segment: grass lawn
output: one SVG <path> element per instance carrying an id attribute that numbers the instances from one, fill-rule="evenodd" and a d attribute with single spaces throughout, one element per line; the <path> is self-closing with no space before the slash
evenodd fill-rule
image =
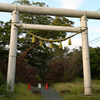
<path id="1" fill-rule="evenodd" d="M 28 90 L 28 86 L 23 84 L 21 85 L 22 84 L 19 85 L 15 85 L 15 93 L 9 96 L 4 97 L 6 96 L 0 96 L 0 100 L 43 100 L 43 97 L 41 97 L 38 95 L 34 94 L 30 91 Z"/>
<path id="2" fill-rule="evenodd" d="M 61 84 L 55 84 L 53 85 L 53 89 L 60 93 L 61 90 L 70 90 L 70 92 L 64 93 L 62 96 L 63 100 L 100 100 L 100 80 L 92 80 L 92 91 L 93 95 L 89 96 L 85 96 L 83 95 L 84 91 L 84 88 L 83 79 L 77 79 L 73 82 L 72 82 Z"/>

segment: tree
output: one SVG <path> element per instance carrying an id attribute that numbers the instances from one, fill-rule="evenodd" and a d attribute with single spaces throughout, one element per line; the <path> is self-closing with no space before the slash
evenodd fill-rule
<path id="1" fill-rule="evenodd" d="M 100 72 L 99 74 L 100 70 L 100 61 L 99 63 L 100 59 L 100 47 L 95 48 L 89 47 L 90 57 L 90 61 L 91 75 L 92 79 L 100 79 Z M 75 60 L 75 62 L 74 64 L 72 61 L 72 65 L 76 66 L 76 64 L 78 68 L 80 65 L 80 69 L 77 74 L 78 77 L 83 77 L 83 73 L 82 60 L 82 52 L 81 54 L 82 51 L 81 50 L 76 52 L 77 51 L 75 50 L 76 51 L 71 54 L 75 53 L 75 52 L 77 53 L 73 55 L 78 55 L 74 57 L 71 55 L 70 54 L 71 58 L 73 58 L 74 59 L 73 62 Z M 75 59 L 77 59 L 76 61 Z"/>
<path id="2" fill-rule="evenodd" d="M 71 77 L 75 76 L 82 77 L 83 77 L 83 69 L 82 56 L 82 50 L 80 49 L 81 50 L 76 49 L 74 50 L 68 54 L 68 59 L 70 63 L 70 68 L 71 68 L 69 73 L 71 73 Z"/>
<path id="3" fill-rule="evenodd" d="M 90 59 L 91 71 L 91 75 L 93 79 L 100 79 L 100 47 L 94 48 L 91 47 L 90 50 Z"/>
<path id="4" fill-rule="evenodd" d="M 65 52 L 61 52 L 61 54 L 56 56 L 56 58 L 54 58 L 54 59 L 50 61 L 48 65 L 50 69 L 48 73 L 46 79 L 49 81 L 56 82 L 60 82 L 64 81 L 62 82 L 70 81 L 74 80 L 76 76 L 82 77 L 83 74 L 81 73 L 82 71 L 82 51 L 80 50 L 75 49 L 75 50 L 71 52 L 70 53 L 66 47 L 65 49 L 66 53 L 65 55 Z"/>
<path id="5" fill-rule="evenodd" d="M 24 14 L 20 14 L 20 22 L 24 23 L 35 24 L 51 25 L 59 25 L 63 26 L 62 25 L 67 26 L 71 26 L 75 23 L 71 21 L 70 22 L 67 18 L 61 17 L 56 17 L 55 19 L 48 15 L 38 15 Z M 27 30 L 30 32 L 41 37 L 46 38 L 57 39 L 66 37 L 66 32 L 61 32 L 45 31 L 31 30 Z M 21 47 L 23 46 L 27 48 L 32 48 L 30 49 L 26 49 L 26 53 L 27 52 L 26 54 L 34 48 L 35 45 L 31 43 L 31 39 L 32 39 L 29 34 L 26 33 L 26 34 L 25 38 L 21 38 L 21 40 L 19 37 L 19 47 L 20 45 L 20 41 L 21 43 Z M 31 5 L 45 7 L 45 6 L 48 7 L 45 3 L 43 3 L 35 2 L 37 3 L 33 2 L 31 3 L 27 0 L 18 0 L 20 1 L 16 1 L 13 3 L 20 4 Z M 46 47 L 45 45 L 46 51 L 47 52 L 51 51 L 47 49 L 49 49 L 50 48 L 46 48 Z M 20 31 L 19 34 L 20 32 L 20 34 L 24 32 Z M 23 44 L 22 41 L 22 40 L 25 40 Z M 46 46 L 46 44 L 48 42 L 44 42 Z M 35 42 L 39 42 L 38 40 Z M 38 49 L 40 49 L 39 47 Z M 43 47 L 42 49 L 44 49 Z M 23 52 L 22 50 L 21 52 Z"/>
<path id="6" fill-rule="evenodd" d="M 37 40 L 33 45 L 31 42 L 32 37 L 29 34 L 25 33 L 25 37 L 21 38 L 19 38 L 18 43 L 18 48 L 20 51 L 20 55 L 18 57 L 17 63 L 18 62 L 24 59 L 24 58 L 29 60 L 29 63 L 32 65 L 37 65 L 38 68 L 43 68 L 40 70 L 47 68 L 46 64 L 46 60 L 49 60 L 52 56 L 51 54 L 52 52 L 47 45 L 48 43 L 49 42 L 44 42 L 44 47 L 37 47 L 39 46 L 39 42 L 38 38 Z M 20 22 L 24 23 L 35 24 L 52 25 L 70 26 L 73 26 L 74 22 L 71 21 L 64 17 L 56 17 L 54 18 L 48 15 L 38 15 L 24 14 L 20 14 Z M 39 36 L 44 38 L 57 39 L 66 37 L 66 32 L 61 32 L 47 31 L 31 30 L 26 30 L 30 32 L 31 32 L 31 33 Z M 33 2 L 29 2 L 28 0 L 21 0 L 13 2 L 17 4 L 18 4 L 39 6 L 43 7 L 47 7 L 49 6 L 44 3 L 36 2 L 37 3 Z M 55 44 L 53 45 L 57 48 L 59 47 Z M 19 34 L 21 34 L 24 32 L 20 31 Z M 45 71 L 41 72 L 44 73 L 44 72 Z M 42 62 L 41 64 L 39 63 Z M 39 53 L 36 53 L 37 52 Z M 41 55 L 38 55 L 39 54 Z"/>
<path id="7" fill-rule="evenodd" d="M 53 59 L 49 60 L 49 62 L 47 63 L 49 67 L 49 70 L 46 77 L 46 80 L 52 82 L 50 81 L 55 82 L 69 81 L 69 77 L 67 73 L 67 77 L 65 80 L 64 76 L 64 72 L 69 69 L 69 65 L 70 67 L 68 60 L 66 59 L 67 57 L 66 53 L 67 55 L 69 50 L 66 46 L 63 50 L 61 49 L 57 50 L 55 47 L 55 49 L 52 55 L 53 55 Z"/>
<path id="8" fill-rule="evenodd" d="M 58 46 L 57 44 L 53 44 L 56 49 L 51 50 L 47 45 L 49 44 L 48 42 L 44 41 L 44 46 L 42 47 L 39 46 L 39 42 L 40 42 L 37 38 L 35 43 L 33 43 L 31 42 L 32 38 L 32 36 L 31 36 L 25 32 L 19 29 L 18 36 L 17 53 L 17 67 L 21 68 L 20 67 L 21 62 L 20 64 L 20 62 L 27 60 L 29 64 L 33 67 L 38 67 L 39 70 L 37 71 L 41 74 L 40 75 L 44 76 L 44 74 L 46 75 L 48 67 L 47 65 L 47 61 L 52 58 L 54 58 L 54 55 L 52 55 L 52 52 L 56 52 L 58 50 Z M 71 21 L 64 17 L 58 17 L 56 16 L 55 18 L 48 15 L 38 15 L 24 14 L 20 14 L 20 22 L 24 23 L 33 24 L 37 24 L 50 25 L 54 25 L 69 26 L 73 26 L 74 22 Z M 26 30 L 30 32 L 31 32 L 31 33 L 39 36 L 45 38 L 50 39 L 48 38 L 53 39 L 65 38 L 66 36 L 66 32 L 61 32 L 47 31 L 31 30 Z M 4 23 L 5 25 L 5 28 L 3 24 L 2 25 L 2 36 L 1 40 L 4 46 L 9 45 L 9 39 L 7 39 L 10 37 L 11 21 L 10 21 L 6 23 Z M 48 7 L 49 6 L 42 2 L 41 3 L 39 2 L 30 2 L 27 0 L 19 0 L 12 3 L 26 5 L 31 5 L 44 7 Z M 6 36 L 7 38 L 3 39 L 3 36 Z M 4 43 L 3 41 L 4 39 Z M 3 48 L 2 50 L 4 50 Z M 8 35 L 5 35 L 6 34 Z M 63 52 L 63 49 L 62 50 Z"/>
<path id="9" fill-rule="evenodd" d="M 77 51 L 74 51 L 71 56 L 64 57 L 58 58 L 56 58 L 50 61 L 48 65 L 50 69 L 49 72 L 48 72 L 46 77 L 47 81 L 54 82 L 66 82 L 74 80 L 77 75 L 77 74 L 81 69 L 82 71 L 82 62 L 79 61 L 81 60 Z"/>
<path id="10" fill-rule="evenodd" d="M 0 21 L 0 53 L 1 57 L 0 55 L 0 60 L 5 59 L 6 58 L 7 60 L 8 54 L 8 48 L 7 47 L 9 43 L 10 38 L 11 24 L 11 19 L 10 21 L 5 23 L 6 22 Z"/>

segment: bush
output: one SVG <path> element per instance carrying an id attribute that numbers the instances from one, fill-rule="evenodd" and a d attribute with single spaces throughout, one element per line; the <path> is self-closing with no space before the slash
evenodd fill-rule
<path id="1" fill-rule="evenodd" d="M 43 97 L 40 96 L 36 94 L 34 94 L 30 91 L 28 90 L 28 86 L 24 84 L 20 83 L 21 84 L 15 85 L 15 91 L 13 95 L 11 92 L 6 95 L 2 96 L 0 96 L 0 100 L 43 100 Z"/>
<path id="2" fill-rule="evenodd" d="M 70 81 L 74 79 L 74 77 L 71 73 L 73 72 L 69 71 L 73 69 L 70 68 L 70 66 L 69 62 L 66 62 L 66 59 L 56 59 L 52 61 L 49 63 L 50 70 L 46 77 L 47 80 L 54 82 L 60 82 L 64 81 L 62 82 L 66 81 Z"/>
<path id="3" fill-rule="evenodd" d="M 34 67 L 34 68 L 28 65 L 24 62 L 20 64 L 17 64 L 16 69 L 16 76 L 15 74 L 16 78 L 15 79 L 18 84 L 18 82 L 25 83 L 29 83 L 27 82 L 33 83 L 38 81 L 37 76 L 36 78 L 37 72 L 37 67 Z"/>
<path id="4" fill-rule="evenodd" d="M 4 60 L 0 60 L 0 70 L 2 74 L 4 79 L 8 78 L 7 77 L 7 67 L 8 69 L 7 59 L 2 59 Z"/>
<path id="5" fill-rule="evenodd" d="M 48 65 L 50 69 L 49 73 L 48 73 L 46 78 L 51 81 L 54 82 L 66 82 L 74 80 L 77 75 L 77 72 L 78 74 L 81 69 L 82 71 L 82 64 L 81 51 L 75 50 L 73 51 L 75 52 L 71 52 L 66 56 L 68 57 L 60 57 L 57 59 L 55 59 L 51 61 L 50 62 Z"/>
<path id="6" fill-rule="evenodd" d="M 1 72 L 0 70 L 0 87 L 1 85 L 6 83 L 6 81 L 3 76 Z"/>
<path id="7" fill-rule="evenodd" d="M 6 84 L 2 84 L 1 86 L 0 84 L 0 95 L 6 95 L 7 91 L 6 93 Z"/>
<path id="8" fill-rule="evenodd" d="M 0 95 L 5 95 L 3 96 L 9 97 L 10 95 L 11 94 L 13 93 L 8 90 L 7 92 L 6 80 L 3 76 L 1 72 L 0 73 Z"/>
<path id="9" fill-rule="evenodd" d="M 23 60 L 21 64 L 16 64 L 16 71 L 15 75 L 16 73 L 15 77 L 15 81 L 16 83 L 19 82 L 26 83 L 31 82 L 32 83 L 39 80 L 37 79 L 36 74 L 37 76 L 37 67 L 34 67 L 34 68 L 30 66 L 26 63 L 25 63 Z M 0 78 L 0 84 L 5 82 L 4 81 L 4 79 L 6 83 L 7 74 L 7 70 L 8 66 L 7 61 L 8 60 L 4 59 L 0 61 L 0 70 L 1 68 Z M 1 75 L 1 72 L 3 74 Z M 3 76 L 2 78 L 1 76 L 2 76 Z"/>

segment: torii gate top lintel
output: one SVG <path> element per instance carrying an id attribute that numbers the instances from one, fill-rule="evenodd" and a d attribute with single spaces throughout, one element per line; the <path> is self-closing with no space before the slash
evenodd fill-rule
<path id="1" fill-rule="evenodd" d="M 69 9 L 56 8 L 44 7 L 31 6 L 25 5 L 17 5 L 17 10 L 21 13 L 33 14 L 48 15 L 58 16 L 73 17 L 80 18 L 85 14 L 87 18 L 92 19 L 100 19 L 100 12 L 92 11 L 79 10 Z M 0 3 L 0 11 L 3 12 L 11 12 L 16 8 L 16 4 L 10 4 Z"/>

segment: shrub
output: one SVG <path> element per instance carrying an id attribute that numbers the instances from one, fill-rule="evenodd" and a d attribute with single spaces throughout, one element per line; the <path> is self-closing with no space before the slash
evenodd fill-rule
<path id="1" fill-rule="evenodd" d="M 77 75 L 77 74 L 81 69 L 82 71 L 82 63 L 81 52 L 77 50 L 73 51 L 75 52 L 71 52 L 65 57 L 60 57 L 57 59 L 51 60 L 49 64 L 48 65 L 50 69 L 48 74 L 47 75 L 46 79 L 47 79 L 54 82 L 64 82 L 68 81 L 66 82 L 74 80 Z"/>
<path id="2" fill-rule="evenodd" d="M 70 78 L 70 75 L 68 71 L 70 67 L 70 65 L 69 62 L 66 62 L 65 59 L 55 59 L 55 60 L 53 60 L 49 63 L 50 70 L 49 73 L 47 74 L 46 79 L 52 81 L 53 82 L 69 81 L 69 79 L 73 79 L 72 77 Z M 67 78 L 65 79 L 65 77 Z M 66 76 L 67 76 L 67 77 Z"/>
<path id="3" fill-rule="evenodd" d="M 7 75 L 7 69 L 8 67 L 7 60 L 5 59 L 1 60 L 0 61 L 0 70 L 2 74 L 4 79 L 6 79 Z"/>
<path id="4" fill-rule="evenodd" d="M 0 70 L 0 86 L 5 83 L 6 83 L 6 81 L 3 76 Z"/>
<path id="5" fill-rule="evenodd" d="M 28 82 L 32 83 L 39 80 L 37 79 L 36 74 L 37 76 L 37 67 L 34 67 L 34 68 L 28 65 L 24 62 L 23 63 L 19 64 L 21 65 L 17 64 L 16 69 L 16 82 L 28 83 Z"/>
<path id="6" fill-rule="evenodd" d="M 7 97 L 8 99 L 11 93 L 12 94 L 13 93 L 8 90 L 7 92 L 7 90 L 6 81 L 3 76 L 1 72 L 0 73 L 0 95 L 3 95 Z"/>
<path id="7" fill-rule="evenodd" d="M 31 82 L 31 83 L 39 80 L 37 79 L 36 74 L 37 76 L 37 67 L 34 67 L 34 68 L 30 66 L 23 61 L 22 62 L 21 64 L 16 64 L 16 69 L 15 73 L 16 71 L 15 76 L 15 82 L 19 82 L 26 83 Z M 6 81 L 7 74 L 7 70 L 8 66 L 7 61 L 6 59 L 2 59 L 4 60 L 0 61 L 0 66 L 1 72 L 3 76 L 3 77 L 4 78 L 0 78 L 0 85 L 2 81 L 3 82 L 5 78 Z M 1 77 L 1 73 L 0 76 Z"/>

